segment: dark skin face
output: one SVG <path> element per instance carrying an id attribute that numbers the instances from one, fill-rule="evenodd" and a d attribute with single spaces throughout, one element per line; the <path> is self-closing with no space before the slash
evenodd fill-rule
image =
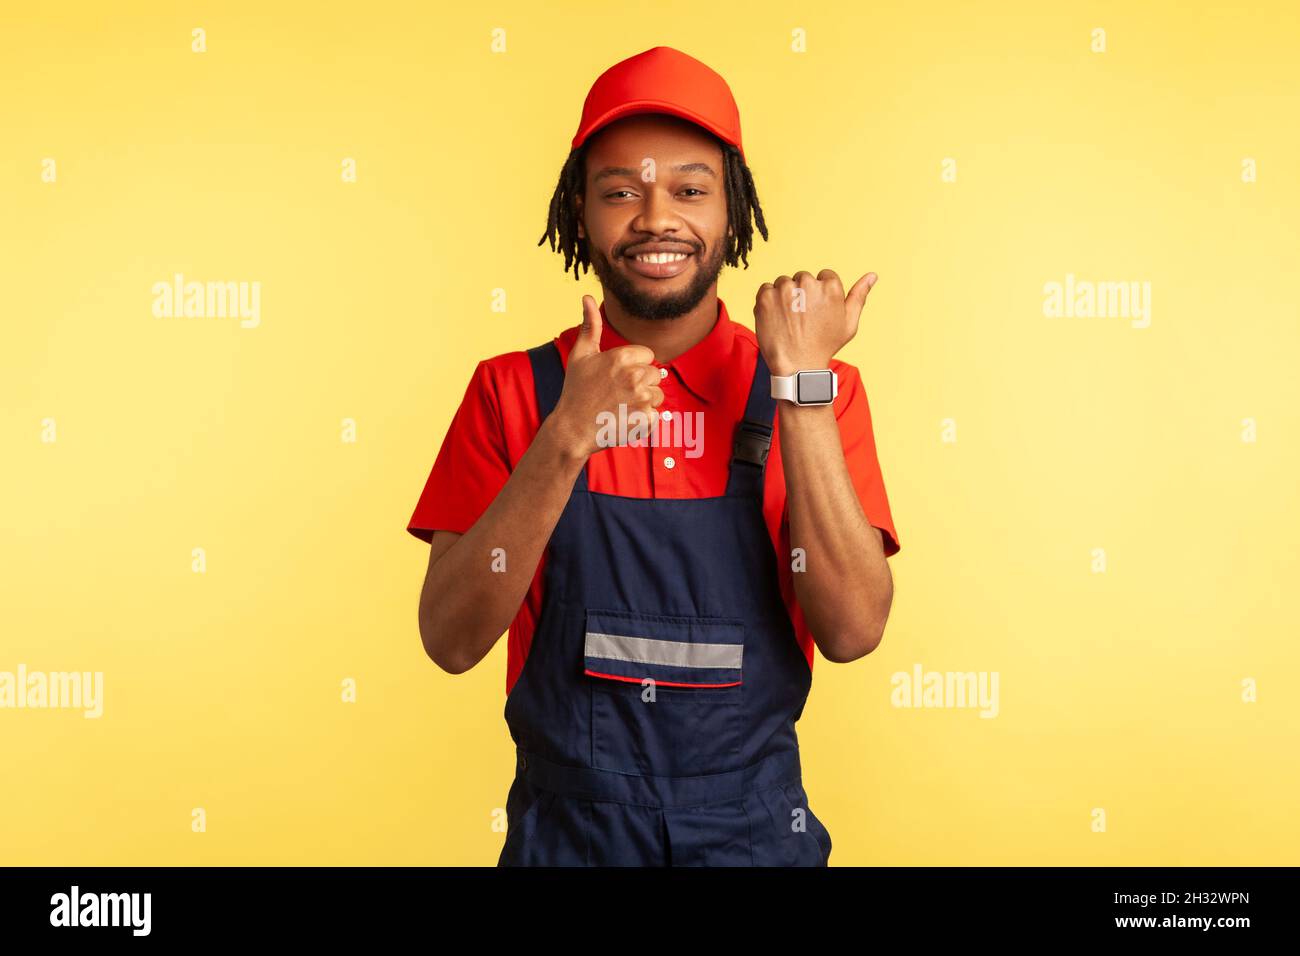
<path id="1" fill-rule="evenodd" d="M 721 147 L 707 132 L 689 122 L 664 114 L 628 116 L 600 130 L 591 140 L 586 157 L 585 195 L 577 198 L 580 236 L 588 239 L 589 258 L 604 291 L 606 320 L 628 341 L 650 347 L 658 362 L 668 362 L 708 335 L 717 317 L 717 278 L 723 264 L 724 246 L 729 231 Z M 663 267 L 678 274 L 659 277 L 640 274 L 629 256 L 640 246 L 660 242 L 690 254 L 681 266 Z M 654 181 L 643 181 L 647 158 L 654 160 Z"/>

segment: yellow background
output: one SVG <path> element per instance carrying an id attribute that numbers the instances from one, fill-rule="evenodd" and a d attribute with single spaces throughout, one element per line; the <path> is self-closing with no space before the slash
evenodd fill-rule
<path id="1" fill-rule="evenodd" d="M 810 804 L 833 834 L 832 864 L 1297 864 L 1297 616 L 1294 600 L 1298 402 L 1296 261 L 1300 256 L 1300 73 L 1291 3 L 477 4 L 6 4 L 0 34 L 0 427 L 3 546 L 0 669 L 104 671 L 104 713 L 0 710 L 0 864 L 494 864 L 504 834 L 491 829 L 514 768 L 503 716 L 505 641 L 471 672 L 452 678 L 424 657 L 415 616 L 428 550 L 403 529 L 476 361 L 536 343 L 579 321 L 581 293 L 600 294 L 592 274 L 577 284 L 537 237 L 589 83 L 611 63 L 657 44 L 676 46 L 720 70 L 740 101 L 746 149 L 772 233 L 744 270 L 725 270 L 719 294 L 746 323 L 760 282 L 801 269 L 880 273 L 857 337 L 839 356 L 862 369 L 899 539 L 894 610 L 879 650 L 848 666 L 819 659 L 801 734 Z M 1000 673 L 1000 715 L 891 707 L 890 674 L 923 668 Z M 262 282 L 261 324 L 152 316 L 152 283 L 185 278 Z M 1043 285 L 1066 277 L 1152 283 L 1152 323 L 1044 317 Z M 507 290 L 508 312 L 490 312 L 492 289 Z M 1258 703 L 1241 701 L 1242 679 L 1258 681 Z M 340 702 L 343 679 L 357 680 L 357 703 Z M 506 53 L 490 52 L 492 28 L 506 30 Z M 342 182 L 343 158 L 357 159 L 358 182 Z M 206 29 L 207 53 L 191 52 L 193 28 Z M 1241 182 L 1245 157 L 1257 160 L 1258 182 Z M 207 810 L 207 832 L 191 832 L 194 807 Z M 807 30 L 807 53 L 790 51 L 794 29 Z M 1106 29 L 1107 52 L 1089 50 L 1095 27 Z M 356 419 L 357 442 L 341 441 L 342 419 Z M 1092 572 L 1092 548 L 1106 549 L 1106 573 Z M 43 159 L 57 161 L 57 182 L 40 181 Z M 208 571 L 191 572 L 191 549 L 202 547 Z M 1257 421 L 1258 441 L 1242 442 L 1242 419 Z M 1106 810 L 1106 833 L 1092 832 L 1092 808 Z M 41 442 L 43 419 L 56 420 L 57 442 Z M 940 180 L 945 157 L 957 160 L 957 181 Z"/>

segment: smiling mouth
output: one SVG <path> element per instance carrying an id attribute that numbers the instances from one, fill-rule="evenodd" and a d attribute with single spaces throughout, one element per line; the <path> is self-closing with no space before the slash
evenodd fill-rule
<path id="1" fill-rule="evenodd" d="M 685 270 L 694 253 L 664 253 L 645 253 L 632 256 L 624 256 L 631 271 L 649 278 L 666 278 L 676 276 Z"/>

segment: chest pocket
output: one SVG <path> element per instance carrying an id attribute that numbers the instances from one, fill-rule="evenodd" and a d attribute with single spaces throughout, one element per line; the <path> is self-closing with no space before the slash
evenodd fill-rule
<path id="1" fill-rule="evenodd" d="M 614 610 L 586 609 L 582 664 L 591 689 L 591 753 L 594 768 L 663 776 L 690 776 L 738 768 L 743 728 L 743 662 L 745 627 L 740 619 L 654 615 Z"/>

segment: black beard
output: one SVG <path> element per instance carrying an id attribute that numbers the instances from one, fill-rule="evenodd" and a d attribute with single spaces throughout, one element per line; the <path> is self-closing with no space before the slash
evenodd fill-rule
<path id="1" fill-rule="evenodd" d="M 626 313 L 640 319 L 656 320 L 676 318 L 691 311 L 699 304 L 717 279 L 723 265 L 723 246 L 719 244 L 716 251 L 709 259 L 700 261 L 695 277 L 684 290 L 665 296 L 653 296 L 644 292 L 623 272 L 614 268 L 602 252 L 589 247 L 589 256 L 593 268 L 605 292 L 619 302 Z"/>

